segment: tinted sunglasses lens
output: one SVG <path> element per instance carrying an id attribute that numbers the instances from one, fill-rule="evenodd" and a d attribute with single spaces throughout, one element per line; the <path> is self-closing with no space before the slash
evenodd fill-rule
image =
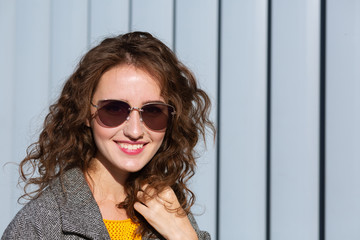
<path id="1" fill-rule="evenodd" d="M 130 106 L 126 103 L 121 101 L 107 100 L 106 100 L 99 103 L 98 116 L 98 117 L 102 124 L 108 127 L 113 127 L 118 126 L 123 123 L 127 119 L 129 111 Z"/>
<path id="2" fill-rule="evenodd" d="M 161 104 L 149 104 L 142 107 L 142 118 L 147 127 L 148 127 L 153 130 L 163 130 L 167 127 L 170 117 L 172 111 L 173 111 L 171 107 L 167 105 Z"/>

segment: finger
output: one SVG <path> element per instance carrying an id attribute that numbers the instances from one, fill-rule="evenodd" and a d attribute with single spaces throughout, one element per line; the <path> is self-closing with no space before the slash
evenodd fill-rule
<path id="1" fill-rule="evenodd" d="M 145 193 L 141 191 L 138 191 L 137 195 L 138 201 L 139 203 L 147 207 L 148 207 L 147 203 L 148 201 L 145 197 Z"/>
<path id="2" fill-rule="evenodd" d="M 176 194 L 175 193 L 171 187 L 168 187 L 163 190 L 163 191 L 158 194 L 158 196 L 166 202 L 171 203 L 176 201 L 174 200 L 177 200 Z"/>
<path id="3" fill-rule="evenodd" d="M 181 206 L 180 205 L 180 204 L 177 197 L 175 193 L 171 187 L 168 187 L 163 190 L 163 191 L 158 194 L 158 198 L 159 202 L 162 202 L 167 209 L 176 209 Z"/>
<path id="4" fill-rule="evenodd" d="M 172 188 L 169 186 L 164 189 L 160 192 L 158 192 L 148 184 L 144 184 L 139 191 L 137 195 L 138 199 L 144 204 L 148 207 L 152 209 L 163 207 L 165 207 L 165 209 L 171 210 L 175 210 L 179 208 L 180 207 L 180 203 L 179 203 L 176 195 Z"/>
<path id="5" fill-rule="evenodd" d="M 140 198 L 142 198 L 144 195 L 145 194 L 143 190 L 139 190 L 137 193 L 137 197 Z"/>
<path id="6" fill-rule="evenodd" d="M 164 199 L 159 198 L 159 193 L 152 187 L 148 184 L 146 184 L 142 186 L 141 190 L 138 191 L 137 196 L 139 200 L 143 203 L 148 206 L 154 205 L 160 203 L 161 205 L 165 205 L 165 201 L 162 200 Z"/>
<path id="7" fill-rule="evenodd" d="M 134 205 L 134 209 L 146 218 L 148 217 L 148 207 L 145 205 L 139 202 L 135 202 Z"/>
<path id="8" fill-rule="evenodd" d="M 149 186 L 149 184 L 145 183 L 147 184 L 142 185 L 141 187 L 141 191 L 145 191 L 144 192 L 148 190 Z"/>
<path id="9" fill-rule="evenodd" d="M 141 188 L 141 191 L 144 192 L 147 197 L 152 198 L 153 198 L 154 194 L 156 193 L 155 189 L 148 184 L 144 184 Z"/>

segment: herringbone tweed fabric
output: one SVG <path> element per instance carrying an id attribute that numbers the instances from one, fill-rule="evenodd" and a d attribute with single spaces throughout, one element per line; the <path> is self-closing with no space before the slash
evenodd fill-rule
<path id="1" fill-rule="evenodd" d="M 80 169 L 74 168 L 66 172 L 61 180 L 57 179 L 45 190 L 39 198 L 32 200 L 21 209 L 9 225 L 2 236 L 1 240 L 22 240 L 26 239 L 53 240 L 79 240 L 77 239 L 111 240 L 103 222 L 101 214 L 97 204 L 92 194 Z M 189 215 L 190 220 L 198 234 L 199 240 L 210 240 L 210 235 L 206 232 L 200 231 L 193 216 Z M 148 239 L 144 236 L 143 239 Z"/>

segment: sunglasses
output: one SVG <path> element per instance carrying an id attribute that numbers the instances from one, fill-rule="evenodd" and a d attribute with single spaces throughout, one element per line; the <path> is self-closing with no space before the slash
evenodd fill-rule
<path id="1" fill-rule="evenodd" d="M 117 100 L 100 100 L 97 105 L 91 104 L 93 107 L 97 108 L 97 113 L 95 116 L 99 124 L 105 127 L 115 127 L 120 125 L 129 119 L 130 113 L 134 110 L 138 111 L 140 115 L 140 120 L 145 123 L 148 128 L 152 130 L 159 131 L 165 130 L 168 126 L 172 117 L 176 113 L 174 107 L 170 105 L 160 102 L 148 103 L 144 104 L 141 108 L 132 107 L 127 103 L 123 101 Z"/>

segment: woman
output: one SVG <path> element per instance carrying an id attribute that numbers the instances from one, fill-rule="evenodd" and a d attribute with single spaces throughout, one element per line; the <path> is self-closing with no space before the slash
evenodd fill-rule
<path id="1" fill-rule="evenodd" d="M 16 216 L 5 231 L 2 239 L 159 239 L 210 239 L 209 233 L 199 230 L 190 210 L 194 202 L 194 196 L 187 186 L 188 179 L 193 176 L 195 167 L 194 148 L 200 136 L 204 137 L 207 126 L 214 132 L 214 128 L 208 117 L 210 102 L 205 92 L 198 88 L 194 76 L 176 57 L 173 52 L 157 39 L 148 33 L 134 32 L 105 40 L 86 54 L 71 77 L 66 82 L 60 97 L 56 103 L 51 106 L 38 141 L 29 147 L 27 156 L 20 164 L 21 177 L 25 182 L 25 196 L 32 199 Z M 26 191 L 29 185 L 37 185 L 36 190 L 32 192 Z"/>

